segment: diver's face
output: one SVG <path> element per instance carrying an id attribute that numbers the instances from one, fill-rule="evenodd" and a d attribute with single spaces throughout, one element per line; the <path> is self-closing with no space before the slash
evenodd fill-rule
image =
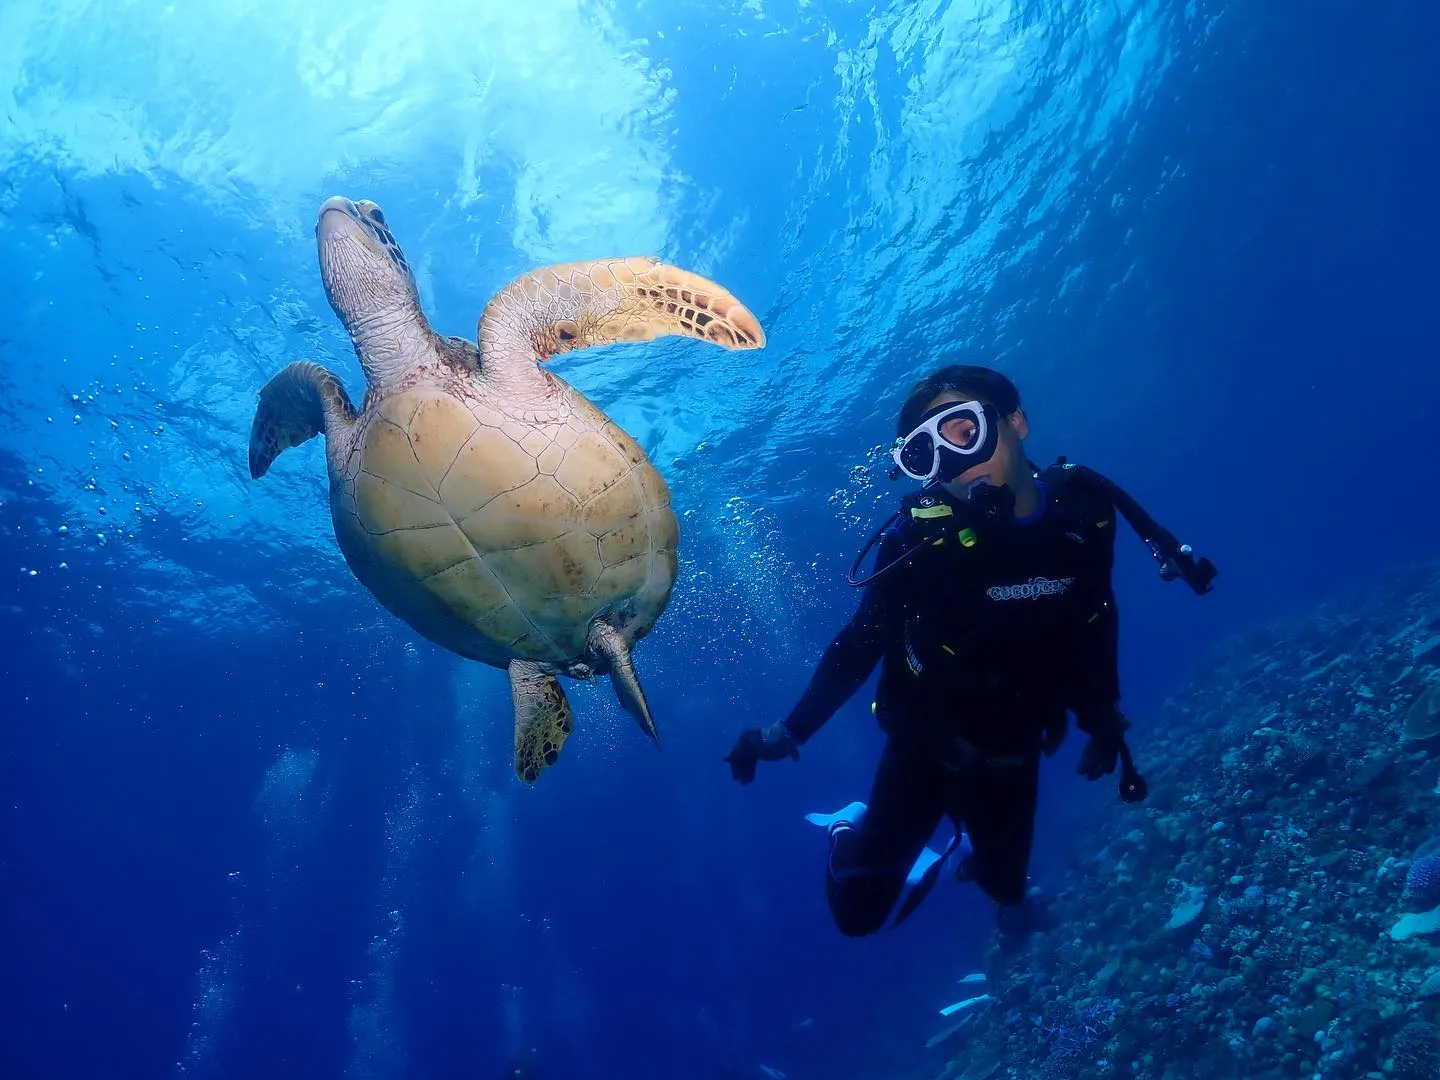
<path id="1" fill-rule="evenodd" d="M 1012 484 L 1022 472 L 1026 464 L 1021 442 L 1028 434 L 1028 424 L 1022 410 L 1017 410 L 1008 417 L 1001 417 L 996 448 L 990 459 L 965 471 L 945 486 L 960 494 L 975 480 L 984 479 L 995 485 Z M 973 422 L 963 417 L 955 417 L 942 426 L 941 433 L 945 439 L 964 446 L 966 433 Z M 974 396 L 956 391 L 945 391 L 931 399 L 922 412 L 928 412 L 942 405 L 974 400 Z"/>

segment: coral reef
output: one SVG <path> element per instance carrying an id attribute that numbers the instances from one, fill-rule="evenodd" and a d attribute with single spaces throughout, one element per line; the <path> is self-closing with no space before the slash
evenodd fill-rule
<path id="1" fill-rule="evenodd" d="M 1116 804 L 1078 826 L 1075 864 L 1055 889 L 1056 930 L 1034 937 L 1024 952 L 988 957 L 992 1002 L 944 1052 L 959 1064 L 969 1055 L 999 1055 L 998 1078 L 1181 1080 L 1242 1076 L 1255 1080 L 1440 1080 L 1440 853 L 1428 853 L 1440 840 L 1440 747 L 1417 739 L 1416 716 L 1440 684 L 1440 564 L 1414 567 L 1300 617 L 1241 634 L 1211 656 L 1154 719 L 1138 724 L 1134 745 L 1150 780 L 1151 796 L 1136 808 Z"/>

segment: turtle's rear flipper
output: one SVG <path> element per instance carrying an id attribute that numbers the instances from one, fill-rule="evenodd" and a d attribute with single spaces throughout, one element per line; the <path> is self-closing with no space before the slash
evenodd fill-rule
<path id="1" fill-rule="evenodd" d="M 604 658 L 619 702 L 636 720 L 644 732 L 658 744 L 658 732 L 647 702 L 638 680 L 628 646 L 619 630 L 598 618 L 591 626 L 588 635 L 589 648 Z"/>
<path id="2" fill-rule="evenodd" d="M 253 479 L 262 477 L 279 454 L 286 449 L 302 444 L 320 433 L 329 431 L 332 423 L 350 424 L 354 419 L 354 409 L 338 377 L 320 365 L 309 362 L 295 362 L 286 366 L 262 388 L 250 435 L 249 448 L 249 468 Z"/>
<path id="3" fill-rule="evenodd" d="M 573 729 L 573 719 L 565 694 L 557 679 L 532 662 L 516 659 L 508 664 L 515 715 L 515 764 L 517 776 L 528 784 L 533 784 L 544 769 L 554 764 L 566 739 Z"/>

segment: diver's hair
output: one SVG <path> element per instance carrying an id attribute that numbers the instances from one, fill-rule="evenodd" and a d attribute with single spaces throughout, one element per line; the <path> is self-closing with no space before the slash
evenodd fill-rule
<path id="1" fill-rule="evenodd" d="M 913 385 L 902 406 L 897 421 L 897 437 L 904 437 L 917 426 L 928 402 L 940 394 L 947 392 L 963 393 L 995 408 L 1002 417 L 1007 417 L 1020 408 L 1021 404 L 1019 392 L 1010 379 L 995 370 L 979 366 L 965 365 L 950 365 L 932 372 Z"/>

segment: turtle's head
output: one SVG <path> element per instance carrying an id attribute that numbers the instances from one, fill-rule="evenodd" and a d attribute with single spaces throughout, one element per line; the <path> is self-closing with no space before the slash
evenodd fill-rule
<path id="1" fill-rule="evenodd" d="M 401 361 L 406 369 L 416 361 L 415 346 L 429 340 L 429 329 L 422 311 L 414 276 L 378 205 L 366 200 L 354 201 L 338 196 L 327 199 L 320 208 L 315 228 L 321 275 L 329 302 L 347 328 L 371 383 L 382 381 Z"/>

